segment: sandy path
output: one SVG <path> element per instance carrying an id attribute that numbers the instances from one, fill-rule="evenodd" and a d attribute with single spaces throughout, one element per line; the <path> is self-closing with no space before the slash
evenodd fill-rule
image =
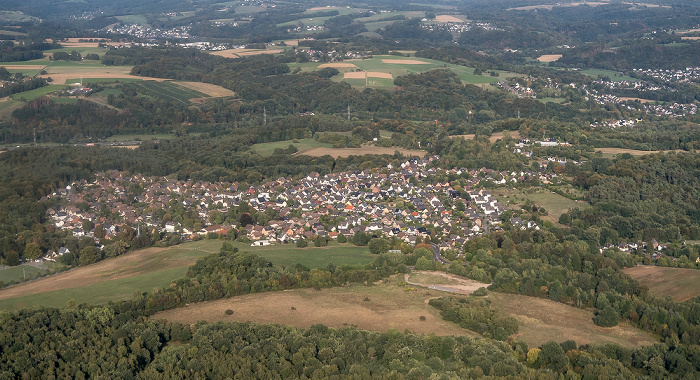
<path id="1" fill-rule="evenodd" d="M 456 284 L 442 284 L 438 285 L 417 283 L 409 281 L 410 274 L 405 274 L 404 277 L 406 283 L 431 289 L 447 292 L 452 292 L 462 294 L 470 294 L 478 289 L 489 285 L 447 273 L 435 271 L 414 271 L 415 274 L 420 274 L 440 276 L 456 282 Z"/>

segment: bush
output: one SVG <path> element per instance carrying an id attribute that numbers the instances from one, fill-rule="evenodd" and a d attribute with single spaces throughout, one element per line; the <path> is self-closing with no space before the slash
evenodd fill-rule
<path id="1" fill-rule="evenodd" d="M 426 321 L 426 317 L 425 316 L 421 316 L 419 317 L 420 321 Z"/>
<path id="2" fill-rule="evenodd" d="M 225 312 L 226 315 L 233 315 L 233 310 L 229 309 L 228 308 Z"/>
<path id="3" fill-rule="evenodd" d="M 471 293 L 475 296 L 486 296 L 488 292 L 486 288 L 484 287 L 482 287 Z"/>

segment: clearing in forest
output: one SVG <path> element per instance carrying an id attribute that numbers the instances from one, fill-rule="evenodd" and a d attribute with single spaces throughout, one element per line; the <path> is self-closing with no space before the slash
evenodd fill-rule
<path id="1" fill-rule="evenodd" d="M 504 132 L 493 132 L 489 138 L 490 143 L 495 143 L 495 142 L 504 138 Z M 473 140 L 475 138 L 475 134 L 466 134 L 464 135 L 454 135 L 449 137 L 454 138 L 461 138 L 469 140 Z M 508 132 L 511 138 L 515 140 L 519 140 L 520 136 L 518 131 L 505 131 Z"/>
<path id="2" fill-rule="evenodd" d="M 445 296 L 445 293 L 434 290 L 410 288 L 396 285 L 401 277 L 384 280 L 381 284 L 370 286 L 355 284 L 345 287 L 338 287 L 318 290 L 310 289 L 300 289 L 245 295 L 231 298 L 193 304 L 186 307 L 160 312 L 152 316 L 153 319 L 164 319 L 189 324 L 202 320 L 210 322 L 227 321 L 270 323 L 306 328 L 315 324 L 323 324 L 330 327 L 339 328 L 353 326 L 367 330 L 384 332 L 390 329 L 407 330 L 417 333 L 443 335 L 477 335 L 472 332 L 442 319 L 438 310 L 428 305 L 428 299 Z M 227 309 L 234 310 L 232 315 L 225 314 Z M 426 319 L 421 321 L 421 315 Z"/>
<path id="3" fill-rule="evenodd" d="M 546 55 L 542 55 L 536 59 L 540 62 L 552 62 L 556 61 L 562 57 L 564 55 L 560 54 L 550 54 Z"/>
<path id="4" fill-rule="evenodd" d="M 235 92 L 220 86 L 208 83 L 196 82 L 181 82 L 176 82 L 176 84 L 207 95 L 211 97 L 222 97 L 235 96 Z"/>
<path id="5" fill-rule="evenodd" d="M 585 344 L 594 344 L 617 343 L 624 347 L 631 348 L 658 343 L 658 339 L 651 334 L 626 324 L 621 324 L 614 327 L 604 327 L 596 326 L 593 322 L 594 315 L 592 311 L 578 308 L 550 300 L 513 294 L 506 294 L 490 292 L 488 296 L 493 305 L 505 313 L 515 317 L 519 326 L 519 332 L 513 337 L 527 342 L 530 347 L 536 347 L 552 340 L 559 342 L 574 340 L 580 345 Z"/>
<path id="6" fill-rule="evenodd" d="M 347 72 L 343 74 L 345 79 L 355 79 L 374 78 L 378 78 L 393 79 L 393 75 L 391 73 L 377 72 Z"/>
<path id="7" fill-rule="evenodd" d="M 624 270 L 625 273 L 649 288 L 652 293 L 662 297 L 670 296 L 677 302 L 682 302 L 695 297 L 700 296 L 700 271 L 693 269 L 677 268 L 673 268 L 654 266 L 636 266 Z"/>
<path id="8" fill-rule="evenodd" d="M 435 21 L 443 23 L 462 23 L 465 21 L 464 20 L 455 16 L 451 15 L 438 15 L 435 17 Z"/>
<path id="9" fill-rule="evenodd" d="M 555 193 L 548 191 L 540 191 L 542 192 L 526 193 L 524 195 L 538 206 L 540 207 L 544 207 L 548 214 L 549 218 L 545 217 L 545 219 L 549 219 L 554 223 L 558 222 L 560 216 L 564 213 L 575 208 L 584 208 L 590 206 L 585 201 L 576 201 Z"/>
<path id="10" fill-rule="evenodd" d="M 367 145 L 359 148 L 313 148 L 302 153 L 302 154 L 315 157 L 319 157 L 327 155 L 334 157 L 343 157 L 356 156 L 368 154 L 383 155 L 392 155 L 397 151 L 406 156 L 415 156 L 422 157 L 428 152 L 420 150 L 411 150 L 394 147 L 380 147 L 371 145 Z"/>

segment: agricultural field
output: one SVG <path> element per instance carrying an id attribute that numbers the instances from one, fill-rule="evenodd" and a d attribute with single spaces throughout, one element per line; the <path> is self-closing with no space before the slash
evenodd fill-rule
<path id="1" fill-rule="evenodd" d="M 11 95 L 12 99 L 20 101 L 32 101 L 52 93 L 59 90 L 63 89 L 67 86 L 59 85 L 50 85 L 31 90 Z"/>
<path id="2" fill-rule="evenodd" d="M 390 56 L 379 56 L 369 59 L 348 60 L 341 63 L 331 64 L 308 63 L 300 64 L 289 64 L 290 69 L 300 68 L 304 72 L 313 71 L 325 67 L 335 67 L 341 73 L 332 79 L 337 80 L 342 80 L 356 87 L 394 88 L 393 78 L 414 73 L 420 73 L 439 68 L 449 68 L 457 74 L 464 84 L 472 84 L 482 86 L 497 82 L 502 78 L 520 75 L 504 71 L 496 71 L 498 77 L 493 77 L 489 75 L 473 75 L 474 69 L 424 58 Z"/>
<path id="3" fill-rule="evenodd" d="M 625 273 L 649 288 L 651 292 L 662 297 L 671 297 L 677 302 L 682 302 L 695 297 L 700 296 L 700 271 L 694 269 L 672 268 L 653 266 L 637 266 L 623 270 Z"/>
<path id="4" fill-rule="evenodd" d="M 121 16 L 116 16 L 115 18 L 122 22 L 126 24 L 135 24 L 145 26 L 150 26 L 150 25 L 144 15 L 125 15 Z"/>
<path id="5" fill-rule="evenodd" d="M 0 290 L 0 310 L 11 310 L 27 307 L 64 307 L 70 299 L 80 303 L 101 304 L 113 301 L 130 298 L 136 292 L 152 291 L 154 289 L 168 286 L 172 280 L 185 276 L 187 270 L 199 257 L 218 252 L 222 243 L 218 240 L 206 240 L 165 248 L 152 248 L 131 252 L 115 258 L 107 259 L 94 264 L 70 270 L 66 272 L 24 283 Z"/>
<path id="6" fill-rule="evenodd" d="M 494 132 L 489 136 L 489 140 L 492 144 L 504 138 L 505 132 L 508 132 L 511 138 L 515 140 L 519 140 L 520 136 L 519 131 L 505 131 L 503 132 Z M 454 138 L 463 138 L 468 140 L 472 140 L 477 136 L 474 134 L 467 134 L 465 135 L 454 135 L 449 137 Z"/>
<path id="7" fill-rule="evenodd" d="M 492 305 L 517 319 L 520 331 L 515 335 L 515 339 L 524 340 L 531 347 L 536 347 L 552 340 L 559 342 L 574 340 L 580 345 L 585 344 L 594 344 L 617 343 L 624 347 L 631 348 L 658 343 L 658 339 L 653 335 L 626 324 L 621 324 L 614 327 L 598 327 L 593 322 L 594 313 L 590 310 L 580 309 L 550 300 L 543 299 L 513 294 L 505 294 L 490 292 L 487 297 L 492 301 Z"/>
<path id="8" fill-rule="evenodd" d="M 205 94 L 210 97 L 221 97 L 236 96 L 235 92 L 220 86 L 212 84 L 199 82 L 182 82 L 178 81 L 174 83 L 180 86 Z"/>
<path id="9" fill-rule="evenodd" d="M 315 148 L 332 148 L 332 144 L 321 143 L 311 138 L 305 138 L 307 139 L 290 140 L 255 144 L 251 147 L 253 151 L 263 156 L 268 156 L 272 155 L 275 149 L 286 149 L 290 144 L 295 146 L 300 154 Z"/>
<path id="10" fill-rule="evenodd" d="M 443 335 L 466 335 L 475 336 L 477 334 L 441 319 L 438 310 L 428 305 L 429 298 L 444 296 L 444 292 L 399 286 L 397 282 L 401 281 L 401 277 L 394 277 L 374 286 L 357 285 L 317 290 L 311 289 L 302 289 L 246 295 L 232 298 L 193 304 L 188 307 L 159 312 L 151 317 L 155 319 L 164 319 L 189 324 L 202 320 L 211 322 L 222 321 L 251 321 L 261 323 L 274 323 L 304 328 L 317 324 L 323 324 L 329 327 L 339 328 L 351 326 L 372 331 L 386 331 L 393 328 L 402 331 L 407 329 L 417 333 Z M 229 309 L 234 313 L 228 316 L 225 312 Z M 421 322 L 421 316 L 426 318 Z"/>
<path id="11" fill-rule="evenodd" d="M 203 93 L 184 86 L 179 85 L 171 81 L 142 81 L 132 83 L 140 93 L 164 100 L 187 105 L 191 104 L 190 99 L 210 97 Z"/>
<path id="12" fill-rule="evenodd" d="M 670 152 L 672 151 L 667 151 L 651 150 L 647 151 L 630 149 L 620 148 L 595 148 L 596 152 L 600 151 L 604 157 L 609 158 L 613 158 L 619 154 L 628 153 L 634 156 L 640 156 L 659 153 L 662 152 Z M 680 153 L 684 153 L 687 151 L 679 150 L 675 150 L 675 152 Z"/>

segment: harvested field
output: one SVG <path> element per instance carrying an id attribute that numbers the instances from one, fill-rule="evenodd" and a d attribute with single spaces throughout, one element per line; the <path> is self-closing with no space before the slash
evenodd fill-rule
<path id="1" fill-rule="evenodd" d="M 450 15 L 438 15 L 435 17 L 435 21 L 443 23 L 461 23 L 465 21 L 457 17 Z"/>
<path id="2" fill-rule="evenodd" d="M 624 270 L 625 273 L 647 287 L 655 294 L 662 297 L 670 296 L 677 302 L 682 302 L 700 295 L 700 271 L 694 269 L 672 268 L 653 266 L 636 266 Z"/>
<path id="3" fill-rule="evenodd" d="M 314 11 L 329 10 L 338 9 L 338 7 L 330 6 L 326 6 L 328 7 L 316 7 L 310 8 L 306 11 Z"/>
<path id="4" fill-rule="evenodd" d="M 138 145 L 115 145 L 112 147 L 120 148 L 124 148 L 132 150 L 136 149 L 140 146 Z"/>
<path id="5" fill-rule="evenodd" d="M 162 81 L 165 79 L 159 78 L 154 78 L 131 75 L 131 66 L 86 66 L 82 67 L 77 65 L 75 66 L 51 66 L 47 67 L 47 74 L 39 77 L 48 78 L 52 78 L 55 84 L 67 84 L 69 80 L 81 77 L 84 79 L 96 78 L 121 79 L 130 79 L 149 80 Z"/>
<path id="6" fill-rule="evenodd" d="M 391 73 L 377 72 L 347 72 L 343 74 L 345 79 L 363 79 L 367 77 L 370 78 L 378 78 L 393 79 L 393 75 Z"/>
<path id="7" fill-rule="evenodd" d="M 45 68 L 47 66 L 43 65 L 0 65 L 2 67 L 3 67 L 8 70 L 41 70 Z"/>
<path id="8" fill-rule="evenodd" d="M 540 62 L 552 62 L 556 61 L 562 57 L 564 55 L 560 54 L 550 54 L 546 55 L 542 55 L 536 59 Z"/>
<path id="9" fill-rule="evenodd" d="M 330 67 L 335 68 L 357 68 L 357 66 L 351 63 L 337 62 L 333 63 L 327 63 L 319 65 L 318 68 L 319 69 Z"/>
<path id="10" fill-rule="evenodd" d="M 227 58 L 238 58 L 242 57 L 263 54 L 274 54 L 283 52 L 283 50 L 274 49 L 270 50 L 256 49 L 230 49 L 226 50 L 212 52 L 209 54 L 220 56 Z"/>
<path id="11" fill-rule="evenodd" d="M 220 97 L 235 96 L 235 92 L 220 86 L 212 84 L 199 82 L 174 82 L 177 84 L 190 89 L 203 93 L 212 97 Z"/>
<path id="12" fill-rule="evenodd" d="M 425 64 L 431 64 L 431 63 L 423 61 L 406 59 L 407 60 L 401 59 L 382 59 L 383 64 L 384 63 L 391 64 L 404 64 L 408 65 Z"/>
<path id="13" fill-rule="evenodd" d="M 552 340 L 559 342 L 571 339 L 576 341 L 579 345 L 595 343 L 596 344 L 617 343 L 624 347 L 633 348 L 658 343 L 658 339 L 651 334 L 626 324 L 608 328 L 596 326 L 593 322 L 593 311 L 580 309 L 550 300 L 520 295 L 495 293 L 491 292 L 488 297 L 492 301 L 492 305 L 517 319 L 519 327 L 519 332 L 513 336 L 517 339 L 526 341 L 530 347 L 536 347 Z"/>
<path id="14" fill-rule="evenodd" d="M 681 37 L 683 41 L 684 40 L 700 40 L 700 37 Z"/>
<path id="15" fill-rule="evenodd" d="M 619 97 L 620 100 L 627 101 L 638 101 L 642 103 L 652 103 L 656 102 L 654 100 L 646 99 L 631 97 Z"/>
<path id="16" fill-rule="evenodd" d="M 302 154 L 317 157 L 328 155 L 335 157 L 345 157 L 369 154 L 381 155 L 385 154 L 392 155 L 397 151 L 406 156 L 416 156 L 423 157 L 427 152 L 420 150 L 409 150 L 401 148 L 389 147 L 365 146 L 360 148 L 313 148 L 302 153 Z"/>
<path id="17" fill-rule="evenodd" d="M 338 328 L 353 326 L 363 329 L 384 332 L 390 329 L 409 330 L 417 333 L 443 335 L 476 335 L 452 323 L 442 320 L 437 309 L 431 307 L 427 303 L 430 298 L 444 296 L 441 292 L 430 290 L 406 291 L 403 287 L 384 283 L 374 286 L 354 285 L 320 290 L 302 289 L 246 295 L 233 298 L 194 304 L 187 307 L 160 312 L 152 316 L 153 319 L 164 319 L 189 324 L 202 320 L 210 322 L 221 321 L 251 321 L 261 323 L 274 323 L 304 328 L 317 324 Z M 228 308 L 234 311 L 230 316 L 224 313 Z M 426 317 L 425 321 L 420 320 L 421 315 Z"/>

